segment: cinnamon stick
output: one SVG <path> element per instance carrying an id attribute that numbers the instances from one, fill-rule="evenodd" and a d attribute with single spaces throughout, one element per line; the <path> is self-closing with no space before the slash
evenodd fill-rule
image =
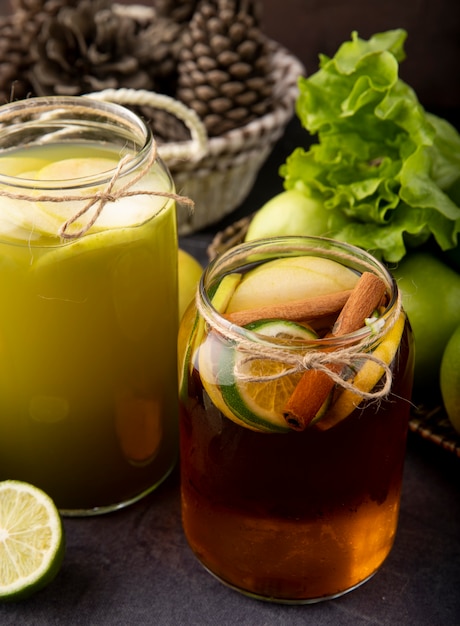
<path id="1" fill-rule="evenodd" d="M 243 326 L 259 319 L 283 319 L 295 321 L 305 321 L 309 319 L 315 319 L 336 313 L 342 309 L 353 290 L 345 290 L 343 291 L 327 294 L 306 299 L 296 300 L 285 304 L 273 305 L 268 305 L 257 308 L 237 311 L 222 315 L 227 319 L 236 325 Z"/>
<path id="2" fill-rule="evenodd" d="M 286 405 L 284 413 L 285 420 L 292 429 L 300 431 L 305 429 L 317 415 L 335 384 L 331 377 L 324 371 L 312 369 L 305 371 L 293 392 Z M 370 316 L 379 305 L 383 299 L 386 289 L 385 283 L 377 276 L 369 272 L 364 272 L 347 300 L 331 331 L 330 336 L 341 336 L 355 331 L 364 326 L 366 318 Z M 330 365 L 329 370 L 339 373 L 342 367 Z"/>

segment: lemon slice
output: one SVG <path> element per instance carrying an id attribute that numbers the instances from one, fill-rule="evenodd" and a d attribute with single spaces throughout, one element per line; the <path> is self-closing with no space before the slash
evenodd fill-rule
<path id="1" fill-rule="evenodd" d="M 65 549 L 63 528 L 59 513 L 50 497 L 36 487 L 20 481 L 9 480 L 0 482 L 0 600 L 7 601 L 23 599 L 47 585 L 57 574 L 62 564 Z"/>
<path id="2" fill-rule="evenodd" d="M 262 432 L 288 432 L 290 429 L 283 416 L 283 408 L 301 377 L 301 373 L 285 375 L 286 365 L 269 359 L 261 359 L 247 360 L 245 355 L 222 341 L 217 334 L 210 334 L 201 348 L 199 358 L 199 369 L 202 382 L 212 402 L 229 419 L 250 429 Z M 259 320 L 244 327 L 261 335 L 283 339 L 290 343 L 294 340 L 309 341 L 318 337 L 315 332 L 295 322 L 284 320 Z"/>
<path id="3" fill-rule="evenodd" d="M 363 400 L 363 396 L 345 388 L 330 406 L 323 418 L 316 423 L 317 428 L 325 431 L 340 422 L 350 415 L 359 405 Z M 402 311 L 398 319 L 372 354 L 387 365 L 391 364 L 398 350 L 405 325 L 406 319 L 406 314 Z M 366 361 L 362 368 L 357 373 L 352 382 L 355 388 L 364 392 L 370 392 L 380 380 L 384 373 L 383 368 L 377 363 L 373 361 Z"/>

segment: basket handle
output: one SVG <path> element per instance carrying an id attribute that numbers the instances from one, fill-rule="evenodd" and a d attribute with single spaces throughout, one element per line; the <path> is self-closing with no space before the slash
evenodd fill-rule
<path id="1" fill-rule="evenodd" d="M 148 90 L 121 88 L 119 89 L 107 89 L 85 95 L 96 100 L 109 101 L 123 105 L 148 106 L 163 110 L 174 115 L 184 123 L 190 131 L 191 137 L 190 141 L 174 143 L 166 143 L 158 146 L 158 151 L 162 159 L 166 161 L 177 159 L 188 159 L 198 161 L 208 150 L 208 138 L 206 129 L 196 112 L 177 100 L 164 94 L 159 94 Z"/>

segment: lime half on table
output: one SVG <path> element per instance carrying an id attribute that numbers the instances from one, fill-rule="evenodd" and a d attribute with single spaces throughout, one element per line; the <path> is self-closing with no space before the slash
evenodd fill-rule
<path id="1" fill-rule="evenodd" d="M 52 499 L 37 487 L 20 481 L 8 480 L 0 482 L 0 601 L 16 601 L 26 598 L 47 585 L 54 579 L 62 564 L 65 549 L 64 534 L 60 515 Z"/>

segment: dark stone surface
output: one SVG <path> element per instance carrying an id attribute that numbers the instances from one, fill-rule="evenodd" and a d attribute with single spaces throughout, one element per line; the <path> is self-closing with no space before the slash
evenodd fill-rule
<path id="1" fill-rule="evenodd" d="M 67 550 L 62 570 L 52 584 L 23 604 L 0 605 L 0 622 L 2 626 L 31 625 L 124 625 L 128 624 L 170 626 L 196 625 L 293 626 L 309 623 L 316 626 L 427 625 L 460 623 L 460 494 L 459 489 L 460 459 L 413 435 L 409 438 L 399 528 L 392 552 L 380 571 L 366 584 L 339 599 L 309 606 L 288 606 L 269 604 L 247 598 L 224 586 L 207 573 L 195 559 L 187 545 L 181 529 L 178 475 L 177 471 L 155 492 L 142 501 L 124 510 L 101 517 L 65 520 Z"/>

